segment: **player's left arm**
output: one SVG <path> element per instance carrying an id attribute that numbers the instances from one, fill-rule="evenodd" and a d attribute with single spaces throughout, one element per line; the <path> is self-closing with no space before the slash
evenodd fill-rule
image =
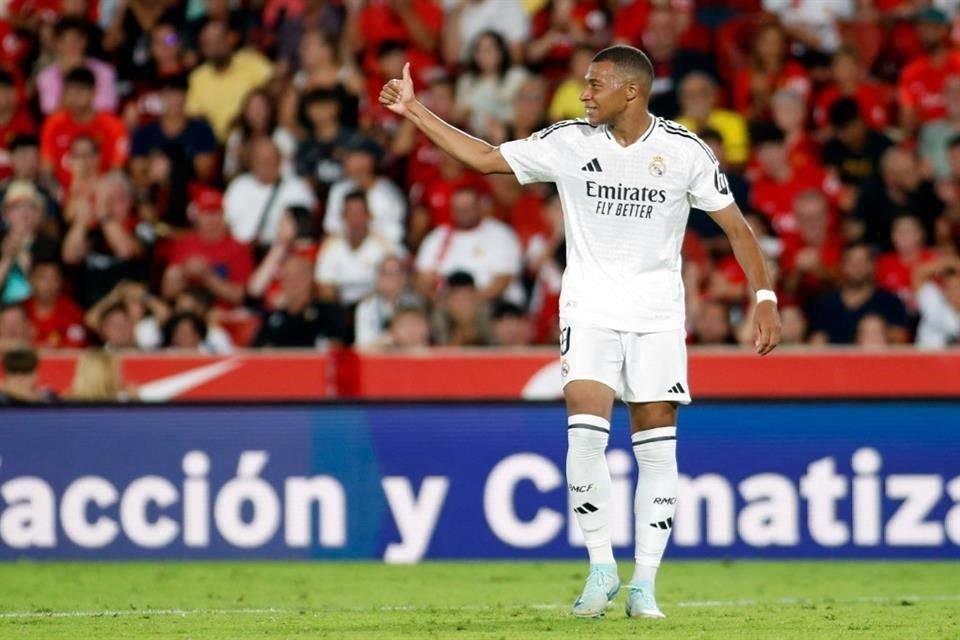
<path id="1" fill-rule="evenodd" d="M 751 286 L 755 292 L 761 290 L 772 290 L 771 280 L 766 267 L 766 262 L 752 229 L 748 225 L 736 203 L 732 203 L 722 209 L 710 212 L 710 216 L 722 229 L 731 243 L 736 259 L 745 273 Z M 771 352 L 780 342 L 781 325 L 776 302 L 768 299 L 755 304 L 754 320 L 757 336 L 755 343 L 757 354 L 764 355 Z"/>

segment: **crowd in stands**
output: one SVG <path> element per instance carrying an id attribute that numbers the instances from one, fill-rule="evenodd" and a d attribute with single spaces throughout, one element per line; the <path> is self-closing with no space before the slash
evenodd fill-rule
<path id="1" fill-rule="evenodd" d="M 420 99 L 438 115 L 495 144 L 530 134 L 560 119 L 580 117 L 583 77 L 595 51 L 614 42 L 642 47 L 655 65 L 651 110 L 698 133 L 715 152 L 776 277 L 786 344 L 856 344 L 869 349 L 904 343 L 942 349 L 960 340 L 960 14 L 954 0 L 158 0 L 8 0 L 0 25 L 0 351 L 29 344 L 39 348 L 174 349 L 220 353 L 248 347 L 319 347 L 340 344 L 376 349 L 464 346 L 556 344 L 560 279 L 566 257 L 561 209 L 552 185 L 520 186 L 513 176 L 479 176 L 442 153 L 411 125 L 378 104 L 379 89 L 410 60 Z M 695 345 L 750 344 L 752 294 L 723 234 L 704 212 L 693 211 L 684 245 L 689 341 Z M 18 372 L 32 364 L 18 349 L 10 364 Z"/>

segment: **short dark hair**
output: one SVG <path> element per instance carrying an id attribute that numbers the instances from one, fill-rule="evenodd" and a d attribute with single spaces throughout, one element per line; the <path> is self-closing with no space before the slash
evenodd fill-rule
<path id="1" fill-rule="evenodd" d="M 705 142 L 709 142 L 712 140 L 722 145 L 724 141 L 721 133 L 716 129 L 710 127 L 706 127 L 698 132 L 698 136 Z"/>
<path id="2" fill-rule="evenodd" d="M 180 312 L 172 315 L 163 326 L 164 346 L 171 346 L 175 330 L 180 323 L 185 322 L 191 325 L 202 341 L 206 338 L 208 328 L 206 322 L 197 314 L 193 312 Z"/>
<path id="3" fill-rule="evenodd" d="M 474 278 L 470 273 L 463 271 L 457 271 L 450 274 L 446 279 L 446 285 L 449 288 L 464 287 L 476 288 L 476 283 Z"/>
<path id="4" fill-rule="evenodd" d="M 781 144 L 785 142 L 785 134 L 777 125 L 771 122 L 758 122 L 750 128 L 750 140 L 753 145 L 757 146 L 768 143 L 777 143 Z"/>
<path id="5" fill-rule="evenodd" d="M 31 374 L 35 372 L 38 366 L 38 358 L 36 353 L 33 349 L 25 348 L 15 348 L 7 351 L 3 354 L 2 363 L 4 373 L 8 375 L 20 375 Z"/>
<path id="6" fill-rule="evenodd" d="M 189 77 L 185 74 L 180 73 L 178 74 L 173 74 L 161 77 L 159 81 L 159 88 L 162 90 L 174 90 L 186 92 L 189 88 Z"/>
<path id="7" fill-rule="evenodd" d="M 855 99 L 846 97 L 837 100 L 830 106 L 828 115 L 831 126 L 838 128 L 842 128 L 854 123 L 860 119 L 860 111 L 859 106 Z"/>
<path id="8" fill-rule="evenodd" d="M 611 62 L 617 70 L 628 75 L 641 77 L 648 92 L 655 76 L 653 66 L 648 56 L 638 48 L 627 45 L 614 45 L 598 52 L 593 58 L 592 63 Z"/>
<path id="9" fill-rule="evenodd" d="M 492 314 L 493 320 L 498 320 L 509 317 L 513 317 L 526 318 L 527 315 L 522 307 L 514 303 L 500 299 L 496 302 L 493 308 Z"/>
<path id="10" fill-rule="evenodd" d="M 29 147 L 32 148 L 39 148 L 39 140 L 36 135 L 26 134 L 18 134 L 9 142 L 9 149 L 11 152 L 21 148 Z"/>
<path id="11" fill-rule="evenodd" d="M 183 290 L 182 295 L 185 295 L 195 300 L 200 306 L 209 311 L 213 306 L 216 300 L 214 296 L 210 290 L 204 287 L 197 285 L 192 285 Z"/>
<path id="12" fill-rule="evenodd" d="M 117 312 L 120 312 L 129 317 L 129 311 L 126 305 L 123 301 L 118 301 L 108 306 L 102 310 L 98 319 L 99 323 L 103 323 L 107 317 Z"/>
<path id="13" fill-rule="evenodd" d="M 361 200 L 364 204 L 366 209 L 369 210 L 369 207 L 366 193 L 363 191 L 358 189 L 348 192 L 344 197 L 344 206 L 348 201 L 355 200 Z"/>
<path id="14" fill-rule="evenodd" d="M 84 19 L 73 17 L 64 17 L 57 22 L 54 28 L 54 34 L 57 39 L 70 31 L 80 32 L 84 37 L 88 37 L 89 33 L 89 25 Z"/>
<path id="15" fill-rule="evenodd" d="M 956 147 L 960 147 L 960 134 L 956 134 L 948 139 L 947 144 L 947 148 L 950 149 Z"/>
<path id="16" fill-rule="evenodd" d="M 72 84 L 86 87 L 90 89 L 94 89 L 96 85 L 96 78 L 93 72 L 88 68 L 81 66 L 71 70 L 64 76 L 64 86 Z"/>

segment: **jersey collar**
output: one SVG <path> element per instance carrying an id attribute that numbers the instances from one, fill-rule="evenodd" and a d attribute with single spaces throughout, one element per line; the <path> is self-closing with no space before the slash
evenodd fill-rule
<path id="1" fill-rule="evenodd" d="M 651 136 L 659 121 L 659 117 L 653 115 L 648 113 L 652 119 L 647 130 L 633 143 L 625 147 L 621 145 L 613 137 L 609 130 L 609 128 L 607 124 L 602 125 L 604 134 L 615 146 L 621 149 L 627 150 L 645 142 Z"/>

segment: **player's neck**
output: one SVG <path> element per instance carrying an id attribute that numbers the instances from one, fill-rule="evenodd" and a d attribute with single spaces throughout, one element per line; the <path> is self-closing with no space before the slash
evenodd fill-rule
<path id="1" fill-rule="evenodd" d="M 623 113 L 616 119 L 608 124 L 607 127 L 609 132 L 617 143 L 624 147 L 628 147 L 641 138 L 651 125 L 653 117 L 648 111 L 644 110 L 639 117 L 631 113 Z"/>

